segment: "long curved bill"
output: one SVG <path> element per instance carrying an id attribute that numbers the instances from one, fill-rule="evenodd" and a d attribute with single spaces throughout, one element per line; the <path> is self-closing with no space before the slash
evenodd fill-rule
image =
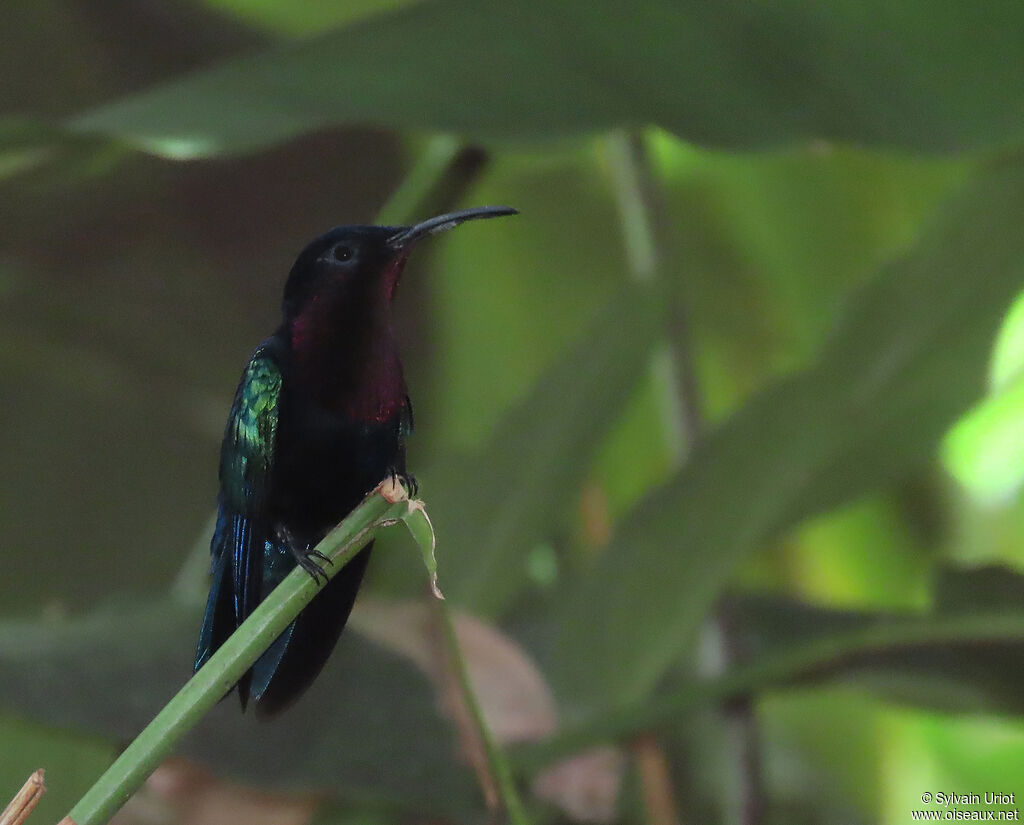
<path id="1" fill-rule="evenodd" d="M 518 210 L 510 207 L 500 206 L 483 206 L 444 214 L 428 219 L 410 227 L 401 227 L 395 235 L 388 239 L 388 245 L 397 250 L 405 248 L 421 238 L 449 230 L 469 220 L 489 218 L 518 214 Z"/>

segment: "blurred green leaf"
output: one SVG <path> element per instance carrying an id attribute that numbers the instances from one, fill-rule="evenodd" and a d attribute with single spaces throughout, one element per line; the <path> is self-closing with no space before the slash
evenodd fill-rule
<path id="1" fill-rule="evenodd" d="M 703 616 L 737 564 L 763 541 L 805 518 L 895 479 L 929 459 L 944 429 L 982 390 L 989 349 L 998 322 L 1024 277 L 1024 238 L 1018 229 L 1024 210 L 1024 162 L 1017 158 L 990 167 L 947 202 L 913 250 L 892 264 L 853 301 L 815 366 L 767 389 L 709 436 L 674 482 L 648 496 L 618 528 L 617 537 L 561 611 L 557 624 L 562 631 L 554 677 L 564 700 L 589 708 L 640 699 L 692 642 Z"/>
<path id="2" fill-rule="evenodd" d="M 659 328 L 660 310 L 656 294 L 634 288 L 618 294 L 601 312 L 584 335 L 544 374 L 533 390 L 502 419 L 486 445 L 473 456 L 442 456 L 423 476 L 429 480 L 429 508 L 437 530 L 441 590 L 458 604 L 488 616 L 499 612 L 529 580 L 529 550 L 564 518 L 566 509 L 575 507 L 579 487 L 599 444 L 621 413 L 647 363 L 647 356 Z"/>
<path id="3" fill-rule="evenodd" d="M 487 442 L 504 414 L 527 395 L 548 369 L 568 352 L 623 284 L 624 261 L 615 211 L 593 153 L 577 147 L 561 151 L 500 153 L 489 161 L 485 173 L 466 196 L 465 203 L 509 203 L 522 211 L 518 217 L 438 240 L 430 272 L 404 278 L 402 307 L 412 307 L 419 319 L 427 309 L 434 353 L 426 373 L 436 380 L 423 391 L 416 380 L 413 398 L 417 406 L 417 434 L 410 444 L 411 458 L 430 457 L 453 450 L 477 450 Z"/>
<path id="4" fill-rule="evenodd" d="M 981 503 L 990 504 L 1005 502 L 1011 499 L 1024 482 L 1024 380 L 1019 379 L 1010 386 L 983 401 L 957 422 L 944 439 L 942 454 L 944 464 L 953 476 Z"/>
<path id="5" fill-rule="evenodd" d="M 911 159 L 860 150 L 810 147 L 776 153 L 728 154 L 698 150 L 664 133 L 655 133 L 652 142 L 665 200 L 666 245 L 664 266 L 689 317 L 702 407 L 709 421 L 717 421 L 780 374 L 809 365 L 833 328 L 849 289 L 868 280 L 879 264 L 914 242 L 924 221 L 955 186 L 964 182 L 974 163 L 946 158 Z M 648 378 L 604 450 L 595 474 L 616 519 L 654 485 L 665 480 L 671 459 L 664 449 L 658 391 Z"/>
<path id="6" fill-rule="evenodd" d="M 332 27 L 338 26 L 408 5 L 419 0 L 292 0 L 286 4 L 276 0 L 204 0 L 207 6 L 223 13 L 227 13 L 256 26 L 287 35 L 306 35 Z"/>
<path id="7" fill-rule="evenodd" d="M 767 585 L 768 590 L 783 588 L 813 602 L 822 602 L 834 605 L 888 609 L 921 608 L 929 603 L 934 550 L 930 542 L 915 533 L 908 524 L 905 512 L 906 501 L 884 493 L 863 497 L 800 525 L 776 550 L 782 573 Z M 755 563 L 764 568 L 771 562 L 759 554 Z M 744 570 L 749 574 L 750 564 Z"/>
<path id="8" fill-rule="evenodd" d="M 843 299 L 852 286 L 866 282 L 878 265 L 915 242 L 925 218 L 972 173 L 974 164 L 961 158 L 909 158 L 858 149 L 810 147 L 768 154 L 725 154 L 694 150 L 662 135 L 656 142 L 669 201 L 670 220 L 679 239 L 680 292 L 701 338 L 703 396 L 713 419 L 737 405 L 737 398 L 716 398 L 715 385 L 724 380 L 741 381 L 741 399 L 768 376 L 804 367 L 812 360 L 836 322 Z M 705 353 L 709 346 L 724 350 L 725 376 L 711 375 Z"/>
<path id="9" fill-rule="evenodd" d="M 90 786 L 114 756 L 114 748 L 108 744 L 84 737 L 79 733 L 59 731 L 0 713 L 0 811 L 6 805 L 33 771 L 42 767 L 46 772 L 45 781 L 47 790 L 28 823 L 57 822 Z"/>
<path id="10" fill-rule="evenodd" d="M 0 180 L 33 168 L 45 162 L 51 157 L 53 150 L 49 143 L 53 141 L 55 130 L 49 129 L 40 124 L 17 118 L 3 118 L 0 123 Z"/>
<path id="11" fill-rule="evenodd" d="M 994 349 L 990 371 L 990 383 L 994 391 L 999 391 L 1011 385 L 1024 374 L 1024 292 L 1017 298 L 1006 314 Z"/>
<path id="12" fill-rule="evenodd" d="M 0 115 L 0 181 L 33 171 L 46 165 L 48 174 L 40 176 L 45 180 L 54 181 L 59 174 L 62 184 L 109 169 L 110 162 L 123 153 L 109 141 L 78 136 L 70 136 L 59 127 L 26 118 Z"/>
<path id="13" fill-rule="evenodd" d="M 1024 577 L 1004 568 L 975 571 L 960 569 L 949 572 L 956 584 L 966 582 L 965 592 L 951 599 L 942 585 L 934 609 L 926 614 L 832 610 L 776 597 L 730 597 L 722 603 L 735 629 L 736 648 L 744 657 L 720 675 L 701 679 L 687 678 L 681 686 L 624 705 L 609 712 L 596 712 L 542 742 L 519 747 L 516 756 L 519 766 L 532 769 L 589 746 L 628 738 L 696 709 L 781 688 L 845 680 L 914 705 L 951 711 L 1024 713 L 1024 703 L 1019 690 L 1019 674 L 1024 654 L 1024 612 L 1019 595 L 1024 587 Z M 992 581 L 1003 580 L 993 594 Z"/>
<path id="14" fill-rule="evenodd" d="M 763 147 L 816 138 L 929 151 L 957 151 L 998 147 L 1021 137 L 1024 102 L 1018 75 L 1024 56 L 1024 9 L 1013 3 L 903 3 L 793 0 L 769 6 L 732 0 L 720 3 L 644 0 L 626 7 L 610 1 L 553 3 L 531 0 L 510 5 L 499 0 L 426 0 L 318 37 L 238 59 L 89 112 L 71 122 L 74 129 L 116 136 L 145 150 L 171 158 L 191 158 L 252 150 L 331 124 L 354 123 L 459 132 L 475 138 L 513 140 L 564 137 L 621 125 L 658 124 L 693 142 L 723 147 Z"/>
<path id="15" fill-rule="evenodd" d="M 968 787 L 1015 795 L 1014 803 L 1004 804 L 969 806 L 980 811 L 1013 811 L 1020 806 L 1020 766 L 1024 757 L 1024 720 L 1000 718 L 967 718 L 945 719 L 922 715 L 907 721 L 917 735 L 925 757 L 923 761 L 934 773 L 934 782 L 924 786 L 937 788 Z M 913 787 L 904 779 L 904 783 L 894 782 L 895 790 L 902 784 L 908 796 L 917 792 L 920 783 Z M 1016 819 L 1020 813 L 1009 813 Z M 1002 815 L 993 813 L 997 821 Z"/>
<path id="16" fill-rule="evenodd" d="M 989 374 L 990 394 L 957 422 L 944 439 L 942 457 L 947 469 L 980 504 L 987 505 L 1004 503 L 1010 500 L 1024 482 L 1024 350 L 1024 296 L 1018 296 L 1003 322 L 993 353 Z"/>
<path id="17" fill-rule="evenodd" d="M 919 615 L 862 611 L 843 611 L 793 602 L 783 598 L 747 597 L 730 599 L 727 608 L 736 621 L 738 646 L 754 660 L 769 660 L 794 648 L 831 639 L 835 643 L 830 656 L 822 658 L 819 666 L 806 668 L 802 678 L 813 682 L 840 680 L 864 687 L 884 697 L 919 707 L 955 712 L 1024 714 L 1024 700 L 1019 687 L 1019 675 L 1024 664 L 1024 638 L 996 640 L 951 634 L 949 638 L 913 643 L 903 635 L 905 629 L 928 626 L 929 619 Z M 955 626 L 955 619 L 982 616 L 1024 620 L 1024 577 L 1005 567 L 992 566 L 978 569 L 942 568 L 931 616 Z M 878 638 L 878 646 L 843 649 L 842 641 L 867 628 Z M 888 626 L 893 629 L 891 645 L 884 642 Z"/>
<path id="18" fill-rule="evenodd" d="M 981 608 L 1011 612 L 1019 610 L 1024 606 L 1024 576 L 1010 567 L 999 565 L 989 565 L 970 568 L 943 566 L 938 569 L 935 585 L 935 610 L 953 613 L 977 612 Z"/>
<path id="19" fill-rule="evenodd" d="M 812 690 L 776 691 L 760 698 L 756 706 L 764 750 L 764 769 L 772 795 L 805 812 L 803 821 L 810 825 L 854 823 L 879 825 L 876 814 L 887 778 L 885 752 L 879 746 L 879 721 L 889 709 L 875 697 L 845 685 L 817 686 Z M 787 825 L 795 820 L 780 815 L 778 825 Z"/>
<path id="20" fill-rule="evenodd" d="M 178 752 L 219 774 L 268 788 L 326 791 L 336 798 L 378 802 L 466 821 L 477 811 L 479 797 L 471 774 L 456 761 L 456 743 L 447 723 L 439 717 L 435 695 L 426 678 L 408 661 L 351 632 L 345 634 L 330 663 L 306 698 L 278 721 L 263 724 L 240 712 L 233 695 L 219 705 L 185 740 Z M 115 741 L 132 739 L 189 676 L 198 614 L 197 607 L 166 600 L 143 605 L 123 605 L 61 623 L 0 622 L 0 705 L 25 717 L 43 719 L 51 726 L 97 732 Z M 59 784 L 62 777 L 54 772 L 47 780 Z"/>

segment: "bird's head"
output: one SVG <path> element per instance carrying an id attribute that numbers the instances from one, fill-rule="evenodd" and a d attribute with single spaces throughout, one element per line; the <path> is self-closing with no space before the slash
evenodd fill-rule
<path id="1" fill-rule="evenodd" d="M 286 323 L 311 314 L 330 316 L 352 312 L 365 317 L 379 316 L 390 307 L 404 266 L 413 247 L 421 238 L 448 230 L 470 220 L 517 214 L 517 210 L 507 207 L 477 207 L 434 217 L 412 226 L 346 226 L 336 227 L 312 241 L 300 254 L 292 268 L 285 289 L 283 307 Z"/>

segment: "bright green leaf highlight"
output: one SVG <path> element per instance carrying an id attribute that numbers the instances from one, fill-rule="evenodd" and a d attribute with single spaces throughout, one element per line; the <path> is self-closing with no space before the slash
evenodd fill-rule
<path id="1" fill-rule="evenodd" d="M 990 382 L 993 393 L 1006 388 L 1018 379 L 1024 371 L 1024 293 L 1021 293 L 1008 311 L 1001 328 L 994 349 L 990 371 Z"/>
<path id="2" fill-rule="evenodd" d="M 301 36 L 320 32 L 330 28 L 348 24 L 411 4 L 418 0 L 291 0 L 285 4 L 278 0 L 205 0 L 206 5 L 225 13 L 231 14 L 249 23 L 281 34 Z"/>
<path id="3" fill-rule="evenodd" d="M 1006 503 L 1016 494 L 1024 480 L 1024 379 L 1018 378 L 1014 383 L 983 402 L 961 419 L 945 438 L 942 451 L 943 461 L 951 473 L 980 502 L 990 504 Z"/>

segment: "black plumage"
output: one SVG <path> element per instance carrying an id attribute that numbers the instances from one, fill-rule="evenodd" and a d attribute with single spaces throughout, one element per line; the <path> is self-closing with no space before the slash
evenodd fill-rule
<path id="1" fill-rule="evenodd" d="M 319 578 L 323 561 L 313 551 L 314 546 L 387 475 L 406 477 L 405 444 L 414 420 L 391 323 L 391 304 L 411 247 L 420 238 L 474 219 L 515 213 L 505 207 L 486 207 L 440 216 L 411 227 L 352 226 L 335 228 L 310 243 L 297 258 L 286 284 L 281 327 L 255 350 L 241 378 L 230 413 L 221 450 L 219 513 L 212 544 L 212 583 L 194 667 L 200 667 L 297 563 Z M 324 666 L 348 618 L 371 553 L 369 545 L 339 572 L 262 656 L 237 685 L 243 709 L 251 698 L 260 716 L 275 713 L 301 695 Z"/>

